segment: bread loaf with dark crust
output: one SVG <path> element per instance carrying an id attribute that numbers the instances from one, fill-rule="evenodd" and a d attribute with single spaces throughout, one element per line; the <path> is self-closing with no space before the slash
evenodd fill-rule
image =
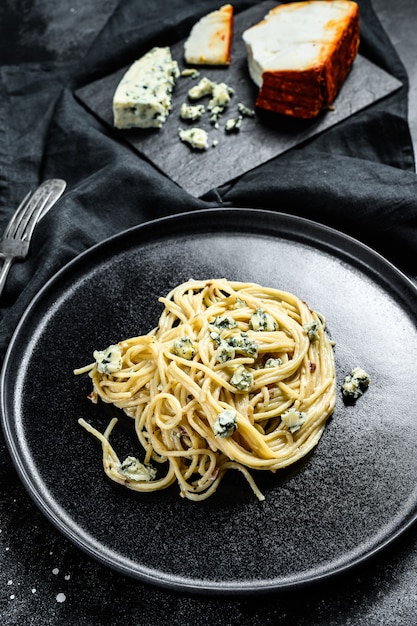
<path id="1" fill-rule="evenodd" d="M 360 26 L 358 5 L 353 0 L 309 0 L 276 6 L 268 13 L 264 20 L 246 30 L 243 35 L 248 54 L 248 62 L 250 75 L 259 88 L 256 104 L 260 108 L 300 118 L 312 118 L 331 106 L 346 78 L 357 54 L 359 44 Z"/>

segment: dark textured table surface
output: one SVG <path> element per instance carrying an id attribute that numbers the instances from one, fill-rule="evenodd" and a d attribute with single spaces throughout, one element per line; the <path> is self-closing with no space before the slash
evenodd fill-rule
<path id="1" fill-rule="evenodd" d="M 417 527 L 413 526 L 394 543 L 369 562 L 331 581 L 289 592 L 250 598 L 202 597 L 163 590 L 137 582 L 105 568 L 77 549 L 48 522 L 33 503 L 18 480 L 8 485 L 0 474 L 0 624 L 7 626 L 50 626 L 107 624 L 116 625 L 135 624 L 143 626 L 210 624 L 236 625 L 285 624 L 292 626 L 374 626 L 385 625 L 412 626 L 417 623 Z M 0 10 L 0 26 L 17 35 L 21 43 L 18 58 L 11 53 L 8 63 L 29 63 L 34 60 L 51 58 L 64 62 L 73 57 L 82 58 L 114 9 L 119 4 L 118 0 L 103 0 L 99 10 L 84 0 L 74 0 L 64 3 L 53 0 L 32 0 L 32 2 L 6 2 L 7 10 Z M 374 7 L 408 71 L 410 81 L 409 120 L 415 151 L 417 146 L 417 39 L 415 33 L 417 22 L 417 6 L 413 0 L 373 0 Z"/>

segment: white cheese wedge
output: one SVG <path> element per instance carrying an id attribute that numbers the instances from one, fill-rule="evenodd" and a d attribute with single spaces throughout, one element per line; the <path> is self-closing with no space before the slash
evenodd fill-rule
<path id="1" fill-rule="evenodd" d="M 359 41 L 359 13 L 357 4 L 349 0 L 310 0 L 279 5 L 270 11 L 261 22 L 247 29 L 243 34 L 243 40 L 246 46 L 249 72 L 252 79 L 261 90 L 257 102 L 258 106 L 279 112 L 307 117 L 317 113 L 333 101 L 351 66 L 356 55 Z"/>
<path id="2" fill-rule="evenodd" d="M 178 63 L 172 59 L 169 47 L 155 47 L 138 60 L 134 62 L 124 75 L 116 89 L 113 99 L 114 126 L 120 129 L 133 128 L 161 128 L 169 115 L 172 103 L 172 93 L 176 80 L 179 75 Z"/>
<path id="3" fill-rule="evenodd" d="M 340 20 L 344 20 L 349 3 L 344 0 L 328 1 L 324 0 L 289 4 L 279 10 L 272 9 L 267 15 L 263 21 L 250 28 L 243 33 L 243 39 L 247 47 L 250 76 L 259 87 L 262 83 L 262 75 L 265 70 L 306 70 L 321 61 L 324 51 L 333 44 L 340 31 Z"/>
<path id="4" fill-rule="evenodd" d="M 229 65 L 231 57 L 231 47 L 233 32 L 233 8 L 231 4 L 226 4 L 219 9 L 208 14 L 201 18 L 193 27 L 184 45 L 184 57 L 186 62 L 190 64 L 205 65 Z"/>

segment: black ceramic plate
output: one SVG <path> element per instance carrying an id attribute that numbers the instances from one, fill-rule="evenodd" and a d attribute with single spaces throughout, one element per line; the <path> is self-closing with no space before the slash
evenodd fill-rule
<path id="1" fill-rule="evenodd" d="M 417 500 L 417 408 L 415 402 L 417 362 L 417 293 L 412 283 L 380 256 L 348 237 L 304 219 L 256 210 L 213 209 L 151 222 L 123 233 L 81 255 L 56 275 L 39 294 L 22 319 L 7 352 L 2 377 L 2 421 L 10 451 L 25 486 L 41 510 L 72 542 L 106 565 L 141 580 L 175 589 L 221 593 L 257 592 L 287 588 L 334 575 L 373 555 L 415 521 Z M 122 338 L 151 330 L 159 315 L 158 296 L 191 277 L 198 279 L 217 277 L 256 282 L 294 292 L 327 317 L 329 333 L 334 338 L 338 384 L 353 366 L 362 366 L 371 376 L 371 386 L 355 406 L 345 406 L 339 392 L 336 409 L 317 448 L 302 462 L 275 475 L 263 473 L 255 477 L 267 500 L 259 502 L 239 473 L 229 473 L 214 496 L 199 504 L 181 499 L 177 487 L 147 495 L 133 494 L 108 481 L 102 471 L 100 445 L 76 423 L 81 416 L 103 430 L 109 419 L 109 406 L 91 404 L 85 397 L 90 390 L 88 376 L 73 377 L 72 369 L 90 362 L 93 349 L 102 348 Z M 137 452 L 126 417 L 112 441 L 121 457 Z"/>

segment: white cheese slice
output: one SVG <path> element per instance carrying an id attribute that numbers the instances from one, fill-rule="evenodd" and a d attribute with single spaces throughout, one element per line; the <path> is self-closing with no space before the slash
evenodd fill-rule
<path id="1" fill-rule="evenodd" d="M 193 27 L 184 45 L 184 57 L 186 62 L 190 64 L 205 65 L 230 65 L 231 44 L 233 33 L 233 8 L 231 4 L 226 4 L 219 9 L 208 14 L 201 18 Z"/>
<path id="2" fill-rule="evenodd" d="M 179 71 L 177 62 L 172 59 L 169 47 L 155 47 L 138 60 L 134 62 L 124 75 L 116 89 L 113 100 L 114 127 L 121 129 L 136 127 L 141 128 L 161 128 L 168 116 L 171 109 L 172 99 L 172 93 Z"/>

